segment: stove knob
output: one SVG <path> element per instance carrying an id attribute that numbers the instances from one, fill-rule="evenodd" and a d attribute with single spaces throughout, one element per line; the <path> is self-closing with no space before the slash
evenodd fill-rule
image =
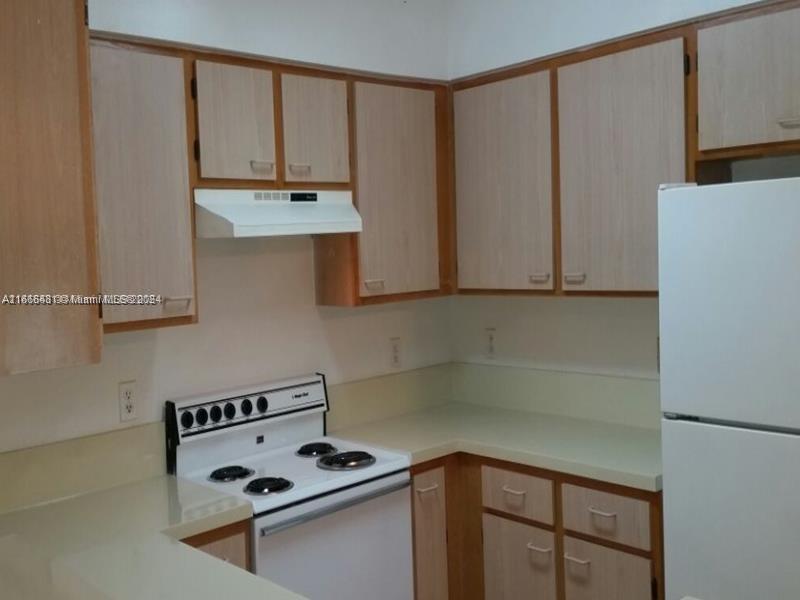
<path id="1" fill-rule="evenodd" d="M 244 399 L 241 403 L 240 408 L 242 413 L 246 416 L 251 415 L 253 407 L 252 403 L 250 399 Z"/>
<path id="2" fill-rule="evenodd" d="M 195 417 L 198 425 L 203 426 L 208 422 L 208 413 L 205 408 L 201 408 L 196 411 Z"/>
<path id="3" fill-rule="evenodd" d="M 210 416 L 211 420 L 215 423 L 219 422 L 222 417 L 222 409 L 217 405 L 211 407 L 210 412 Z"/>
<path id="4" fill-rule="evenodd" d="M 260 396 L 257 400 L 257 408 L 260 413 L 264 413 L 267 411 L 268 407 L 268 402 L 266 397 L 262 396 Z"/>
<path id="5" fill-rule="evenodd" d="M 182 412 L 181 419 L 181 424 L 184 429 L 187 429 L 193 426 L 194 420 L 194 416 L 189 410 Z"/>
<path id="6" fill-rule="evenodd" d="M 227 419 L 231 419 L 235 417 L 236 413 L 236 407 L 233 403 L 229 402 L 225 404 L 224 411 L 225 416 Z"/>

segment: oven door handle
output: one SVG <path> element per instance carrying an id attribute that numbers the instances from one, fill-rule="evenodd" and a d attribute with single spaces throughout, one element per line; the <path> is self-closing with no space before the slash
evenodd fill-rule
<path id="1" fill-rule="evenodd" d="M 262 527 L 259 532 L 260 537 L 265 537 L 279 532 L 294 526 L 311 521 L 316 519 L 368 501 L 411 486 L 411 480 L 407 480 L 375 491 L 368 494 L 340 502 L 327 507 L 310 512 L 295 518 L 290 519 L 270 526 Z"/>

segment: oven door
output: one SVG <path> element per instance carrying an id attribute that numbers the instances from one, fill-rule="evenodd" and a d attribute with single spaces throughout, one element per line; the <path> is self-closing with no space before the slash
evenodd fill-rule
<path id="1" fill-rule="evenodd" d="M 413 596 L 412 520 L 409 473 L 404 471 L 264 516 L 254 519 L 254 536 L 256 573 L 292 591 L 314 600 L 411 600 Z"/>

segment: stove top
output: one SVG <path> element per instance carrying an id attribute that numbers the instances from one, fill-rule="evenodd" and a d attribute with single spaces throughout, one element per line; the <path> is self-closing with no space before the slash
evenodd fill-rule
<path id="1" fill-rule="evenodd" d="M 253 470 L 237 465 L 232 466 L 226 466 L 213 470 L 209 476 L 209 480 L 216 482 L 228 482 L 237 480 L 247 478 L 253 475 Z"/>
<path id="2" fill-rule="evenodd" d="M 299 448 L 296 454 L 302 457 L 317 457 L 335 453 L 339 450 L 331 444 L 326 442 L 316 442 L 305 444 Z"/>
<path id="3" fill-rule="evenodd" d="M 190 481 L 215 488 L 226 493 L 245 499 L 252 503 L 256 515 L 366 481 L 374 478 L 408 469 L 410 464 L 408 455 L 329 437 L 322 437 L 301 445 L 297 443 L 236 459 L 225 464 L 213 465 L 180 475 Z M 237 468 L 250 471 L 246 478 L 221 481 L 210 480 L 208 473 L 230 467 L 232 461 Z M 321 452 L 333 448 L 333 453 L 314 457 L 311 451 Z M 298 449 L 302 447 L 308 449 L 309 454 L 301 456 Z M 324 467 L 318 463 L 324 460 L 334 466 Z"/>
<path id="4" fill-rule="evenodd" d="M 317 460 L 317 466 L 322 469 L 334 471 L 342 471 L 360 469 L 370 466 L 376 462 L 376 457 L 365 451 L 348 451 L 335 454 L 330 454 L 322 457 Z"/>

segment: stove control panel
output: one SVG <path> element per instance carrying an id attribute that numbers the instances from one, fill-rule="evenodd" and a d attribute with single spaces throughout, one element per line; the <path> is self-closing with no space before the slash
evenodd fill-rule
<path id="1" fill-rule="evenodd" d="M 324 375 L 316 374 L 309 376 L 246 388 L 166 402 L 165 419 L 168 448 L 172 443 L 173 448 L 184 442 L 210 436 L 233 427 L 244 427 L 253 426 L 265 420 L 297 414 L 327 411 L 328 407 L 327 393 Z"/>

